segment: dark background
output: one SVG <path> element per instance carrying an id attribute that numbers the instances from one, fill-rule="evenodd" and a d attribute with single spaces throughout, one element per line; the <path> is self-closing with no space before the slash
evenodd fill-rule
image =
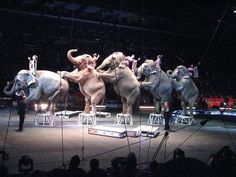
<path id="1" fill-rule="evenodd" d="M 235 97 L 235 64 L 236 50 L 236 14 L 233 13 L 236 8 L 236 2 L 223 0 L 206 1 L 202 0 L 181 0 L 183 1 L 171 0 L 86 0 L 79 1 L 73 0 L 62 1 L 46 0 L 2 0 L 0 4 L 0 50 L 1 68 L 0 79 L 1 77 L 0 89 L 2 90 L 7 81 L 13 79 L 15 75 L 19 70 L 28 68 L 28 57 L 35 54 L 39 56 L 38 69 L 45 69 L 53 71 L 63 70 L 72 71 L 73 67 L 66 57 L 67 49 L 76 48 L 80 49 L 78 54 L 86 53 L 91 54 L 96 53 L 100 54 L 99 65 L 104 57 L 115 51 L 121 51 L 126 55 L 130 55 L 135 54 L 136 58 L 140 57 L 139 65 L 147 58 L 156 59 L 156 55 L 163 54 L 162 68 L 165 72 L 168 69 L 173 69 L 178 65 L 182 64 L 188 66 L 193 64 L 198 66 L 200 77 L 196 79 L 196 83 L 200 91 L 200 94 L 205 96 L 228 97 Z M 107 98 L 111 100 L 117 99 L 116 95 L 112 93 L 109 85 L 107 84 L 108 91 Z M 71 84 L 71 90 L 78 91 L 78 85 Z"/>

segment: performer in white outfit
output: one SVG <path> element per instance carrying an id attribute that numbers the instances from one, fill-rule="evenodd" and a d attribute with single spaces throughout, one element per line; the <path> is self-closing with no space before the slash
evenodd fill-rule
<path id="1" fill-rule="evenodd" d="M 29 70 L 31 74 L 35 75 L 37 68 L 37 64 L 38 56 L 37 55 L 33 55 L 31 60 L 30 56 L 29 58 L 28 56 L 29 62 Z"/>
<path id="2" fill-rule="evenodd" d="M 158 71 L 161 71 L 161 61 L 162 55 L 158 55 L 156 61 L 155 60 L 156 64 L 156 65 L 158 69 Z"/>

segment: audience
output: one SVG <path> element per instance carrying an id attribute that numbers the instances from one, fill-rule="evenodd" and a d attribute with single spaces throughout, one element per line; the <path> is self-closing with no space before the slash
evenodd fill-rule
<path id="1" fill-rule="evenodd" d="M 1 177 L 8 177 L 8 170 L 6 166 L 2 165 L 0 165 L 0 171 Z"/>
<path id="2" fill-rule="evenodd" d="M 151 161 L 147 167 L 143 169 L 137 169 L 137 161 L 135 153 L 131 152 L 125 157 L 115 157 L 111 162 L 111 167 L 108 167 L 106 170 L 99 168 L 99 160 L 96 158 L 91 159 L 89 164 L 90 168 L 87 173 L 84 169 L 79 167 L 80 163 L 80 159 L 78 155 L 74 155 L 70 160 L 68 169 L 61 168 L 57 168 L 47 171 L 40 170 L 36 170 L 32 172 L 28 172 L 8 174 L 8 169 L 4 165 L 0 165 L 0 177 L 19 177 L 17 176 L 25 177 L 174 177 L 178 176 L 185 177 L 235 177 L 236 171 L 236 155 L 234 151 L 228 146 L 223 146 L 219 151 L 211 155 L 208 162 L 205 163 L 195 158 L 185 157 L 185 153 L 182 149 L 178 148 L 173 152 L 173 158 L 169 160 L 159 164 L 156 160 Z"/>
<path id="3" fill-rule="evenodd" d="M 68 176 L 73 177 L 86 177 L 87 175 L 87 173 L 83 169 L 79 167 L 80 163 L 80 157 L 78 155 L 74 155 L 71 159 L 69 165 L 69 169 L 66 170 Z"/>
<path id="4" fill-rule="evenodd" d="M 99 160 L 95 158 L 93 159 L 91 159 L 90 162 L 90 170 L 88 171 L 88 175 L 86 176 L 91 177 L 106 177 L 107 175 L 106 176 L 106 171 L 104 169 L 100 169 L 99 166 Z"/>

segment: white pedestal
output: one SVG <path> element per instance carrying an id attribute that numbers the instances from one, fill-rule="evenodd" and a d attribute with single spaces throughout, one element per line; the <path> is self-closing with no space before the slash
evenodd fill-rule
<path id="1" fill-rule="evenodd" d="M 55 124 L 55 122 L 54 115 L 49 113 L 37 113 L 37 114 L 34 120 L 34 125 L 39 126 L 47 126 L 45 125 L 54 126 Z"/>
<path id="2" fill-rule="evenodd" d="M 60 117 L 68 119 L 72 117 L 79 116 L 77 115 L 83 111 L 76 111 L 62 110 L 64 111 L 59 111 L 54 113 L 54 115 L 58 117 L 58 118 L 62 118 Z"/>
<path id="3" fill-rule="evenodd" d="M 84 125 L 82 124 L 90 125 L 88 124 L 95 125 L 96 125 L 96 115 L 95 114 L 81 113 L 80 113 L 78 117 L 79 119 L 79 125 Z"/>
<path id="4" fill-rule="evenodd" d="M 132 115 L 125 114 L 119 113 L 121 114 L 117 114 L 116 117 L 115 124 L 128 124 L 133 125 L 132 116 Z"/>
<path id="5" fill-rule="evenodd" d="M 185 124 L 191 125 L 195 124 L 195 122 L 194 118 L 190 116 L 178 115 L 177 116 L 175 122 L 175 123 L 180 124 L 184 124 L 187 125 Z"/>
<path id="6" fill-rule="evenodd" d="M 159 134 L 159 127 L 148 125 L 142 125 L 140 126 L 135 128 L 129 131 L 136 132 L 137 135 L 139 136 L 150 137 L 154 138 L 155 137 Z"/>
<path id="7" fill-rule="evenodd" d="M 158 114 L 152 113 L 149 115 L 148 123 L 151 124 L 163 124 L 164 126 L 165 122 L 164 118 L 162 114 Z"/>
<path id="8" fill-rule="evenodd" d="M 107 119 L 111 118 L 111 113 L 107 112 L 96 112 L 96 117 L 99 118 L 107 118 Z"/>

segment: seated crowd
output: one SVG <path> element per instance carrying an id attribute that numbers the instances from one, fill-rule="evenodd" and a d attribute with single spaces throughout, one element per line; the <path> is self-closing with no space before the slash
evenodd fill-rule
<path id="1" fill-rule="evenodd" d="M 40 170 L 25 171 L 17 173 L 11 174 L 8 173 L 8 169 L 3 165 L 0 166 L 0 171 L 1 177 L 145 177 L 174 177 L 178 176 L 185 177 L 234 177 L 236 173 L 236 155 L 234 151 L 228 146 L 223 146 L 219 151 L 211 155 L 206 163 L 194 158 L 189 157 L 185 157 L 185 153 L 182 149 L 178 148 L 173 152 L 173 157 L 172 159 L 162 163 L 159 163 L 155 160 L 148 163 L 146 168 L 142 169 L 138 169 L 137 159 L 135 153 L 131 152 L 125 157 L 117 157 L 111 160 L 111 166 L 105 169 L 99 168 L 99 161 L 96 157 L 90 160 L 90 168 L 87 172 L 79 166 L 81 161 L 79 155 L 74 155 L 70 160 L 68 168 L 56 168 L 48 171 Z"/>

